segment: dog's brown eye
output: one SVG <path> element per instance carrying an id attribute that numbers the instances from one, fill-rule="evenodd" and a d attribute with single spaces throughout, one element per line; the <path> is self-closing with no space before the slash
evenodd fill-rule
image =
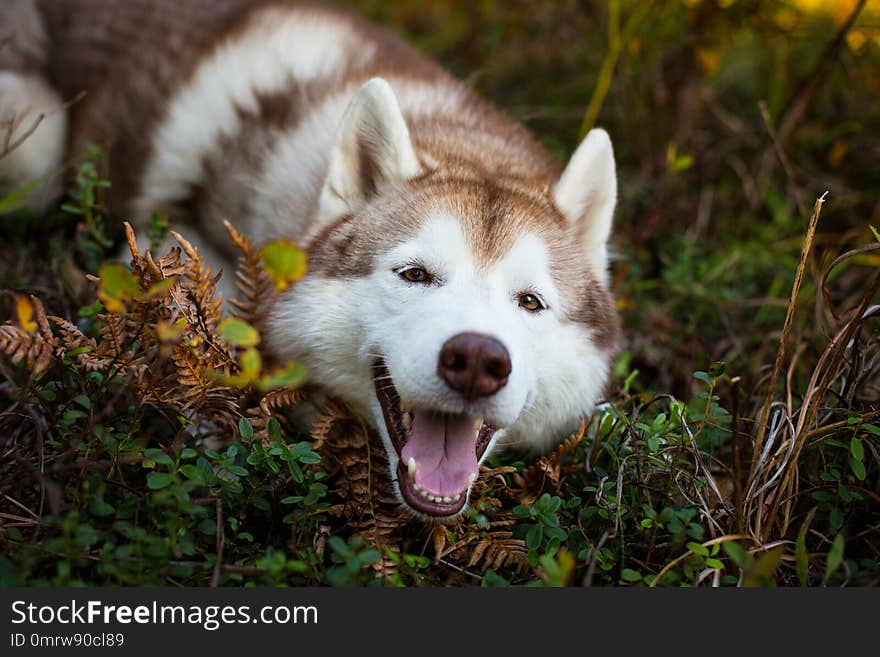
<path id="1" fill-rule="evenodd" d="M 530 293 L 526 293 L 519 296 L 519 306 L 531 312 L 537 312 L 544 309 L 545 307 L 541 301 L 536 295 Z"/>
<path id="2" fill-rule="evenodd" d="M 413 283 L 430 283 L 431 278 L 427 271 L 419 267 L 411 267 L 399 273 L 406 281 Z"/>

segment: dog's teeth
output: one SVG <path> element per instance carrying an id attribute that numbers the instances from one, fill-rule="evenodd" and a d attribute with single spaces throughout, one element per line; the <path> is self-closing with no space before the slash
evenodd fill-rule
<path id="1" fill-rule="evenodd" d="M 413 420 L 412 415 L 410 412 L 407 411 L 402 413 L 402 423 L 405 429 L 409 431 L 412 427 Z"/>
<path id="2" fill-rule="evenodd" d="M 416 470 L 417 465 L 414 457 L 410 457 L 407 463 L 408 473 L 411 478 L 415 478 Z"/>
<path id="3" fill-rule="evenodd" d="M 420 493 L 424 493 L 423 489 L 416 483 L 414 481 L 413 485 L 415 490 Z"/>
<path id="4" fill-rule="evenodd" d="M 450 503 L 453 501 L 453 498 L 449 496 L 444 496 L 442 499 L 443 503 L 449 504 Z"/>
<path id="5" fill-rule="evenodd" d="M 475 419 L 474 424 L 474 428 L 478 431 L 482 428 L 483 424 L 483 417 L 479 417 Z"/>
<path id="6" fill-rule="evenodd" d="M 461 493 L 457 493 L 452 499 L 453 502 L 458 502 L 461 498 Z"/>
<path id="7" fill-rule="evenodd" d="M 467 486 L 469 487 L 473 484 L 476 479 L 476 473 L 471 473 L 468 478 L 468 481 Z"/>
<path id="8" fill-rule="evenodd" d="M 411 404 L 407 403 L 406 403 L 401 400 L 400 403 L 400 409 L 403 414 L 407 414 L 412 412 L 412 408 Z"/>

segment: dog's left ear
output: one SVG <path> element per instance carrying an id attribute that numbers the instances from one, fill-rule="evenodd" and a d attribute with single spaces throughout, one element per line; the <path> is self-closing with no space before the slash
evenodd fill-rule
<path id="1" fill-rule="evenodd" d="M 592 129 L 576 150 L 553 189 L 553 198 L 558 208 L 568 220 L 576 235 L 591 258 L 595 270 L 604 278 L 607 268 L 607 242 L 610 235 L 612 220 L 617 198 L 617 187 L 615 165 L 612 146 L 608 133 L 601 129 Z"/>
<path id="2" fill-rule="evenodd" d="M 384 186 L 416 177 L 421 173 L 421 167 L 413 147 L 407 126 L 394 93 L 388 82 L 381 78 L 373 78 L 362 86 L 346 110 L 336 134 L 336 141 L 330 159 L 327 175 L 321 192 L 318 222 L 319 227 L 355 211 Z"/>

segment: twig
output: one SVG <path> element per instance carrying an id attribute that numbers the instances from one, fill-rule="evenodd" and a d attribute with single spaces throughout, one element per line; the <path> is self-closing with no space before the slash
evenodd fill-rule
<path id="1" fill-rule="evenodd" d="M 689 550 L 666 565 L 651 582 L 649 588 L 654 588 L 657 584 L 668 571 L 686 558 L 694 553 Z M 706 541 L 701 544 L 704 547 L 708 547 L 728 541 L 736 540 L 751 539 L 750 536 L 743 534 L 730 534 Z"/>
<path id="2" fill-rule="evenodd" d="M 13 142 L 11 141 L 16 127 L 14 116 L 6 122 L 7 126 L 3 144 L 3 148 L 0 152 L 0 159 L 4 158 L 10 154 L 24 143 L 36 130 L 46 117 L 60 111 L 64 111 L 84 97 L 86 92 L 82 91 L 75 96 L 47 114 L 43 112 L 39 113 L 31 126 L 20 136 Z"/>
<path id="3" fill-rule="evenodd" d="M 219 582 L 222 570 L 222 564 L 225 539 L 225 534 L 223 520 L 222 501 L 218 498 L 215 503 L 216 509 L 216 558 L 213 571 L 211 586 L 215 588 L 219 586 Z"/>
<path id="4" fill-rule="evenodd" d="M 584 113 L 579 133 L 579 138 L 583 139 L 595 123 L 611 84 L 615 67 L 623 48 L 640 23 L 652 8 L 653 2 L 643 2 L 629 18 L 621 30 L 620 23 L 620 0 L 613 0 L 609 5 L 609 23 L 608 28 L 609 46 L 599 70 L 597 82 L 589 103 Z"/>
<path id="5" fill-rule="evenodd" d="M 801 255 L 791 293 L 776 358 L 765 401 L 762 407 L 754 436 L 754 444 L 751 467 L 753 473 L 763 446 L 764 438 L 777 381 L 781 371 L 786 349 L 786 343 L 792 327 L 798 297 L 821 210 L 828 192 L 826 191 L 821 197 L 816 200 L 803 245 Z"/>

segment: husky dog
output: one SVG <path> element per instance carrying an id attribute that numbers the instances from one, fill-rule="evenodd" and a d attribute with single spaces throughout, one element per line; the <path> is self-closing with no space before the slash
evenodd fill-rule
<path id="1" fill-rule="evenodd" d="M 49 173 L 91 141 L 105 145 L 113 185 L 107 201 L 112 215 L 138 222 L 157 210 L 184 224 L 208 259 L 232 257 L 219 223 L 226 216 L 257 242 L 283 237 L 296 239 L 309 254 L 309 274 L 273 301 L 266 340 L 277 355 L 304 363 L 313 383 L 347 402 L 377 429 L 387 452 L 387 464 L 403 505 L 422 518 L 449 519 L 464 510 L 481 461 L 498 445 L 515 445 L 538 452 L 572 431 L 602 395 L 618 334 L 618 319 L 609 289 L 607 244 L 616 200 L 616 176 L 611 142 L 604 130 L 591 130 L 562 170 L 525 130 L 396 38 L 340 9 L 275 1 L 213 0 L 5 0 L 0 12 L 0 111 L 24 131 L 38 112 L 45 116 L 30 138 L 3 160 L 3 174 L 18 183 Z M 47 203 L 52 189 L 33 202 Z"/>

